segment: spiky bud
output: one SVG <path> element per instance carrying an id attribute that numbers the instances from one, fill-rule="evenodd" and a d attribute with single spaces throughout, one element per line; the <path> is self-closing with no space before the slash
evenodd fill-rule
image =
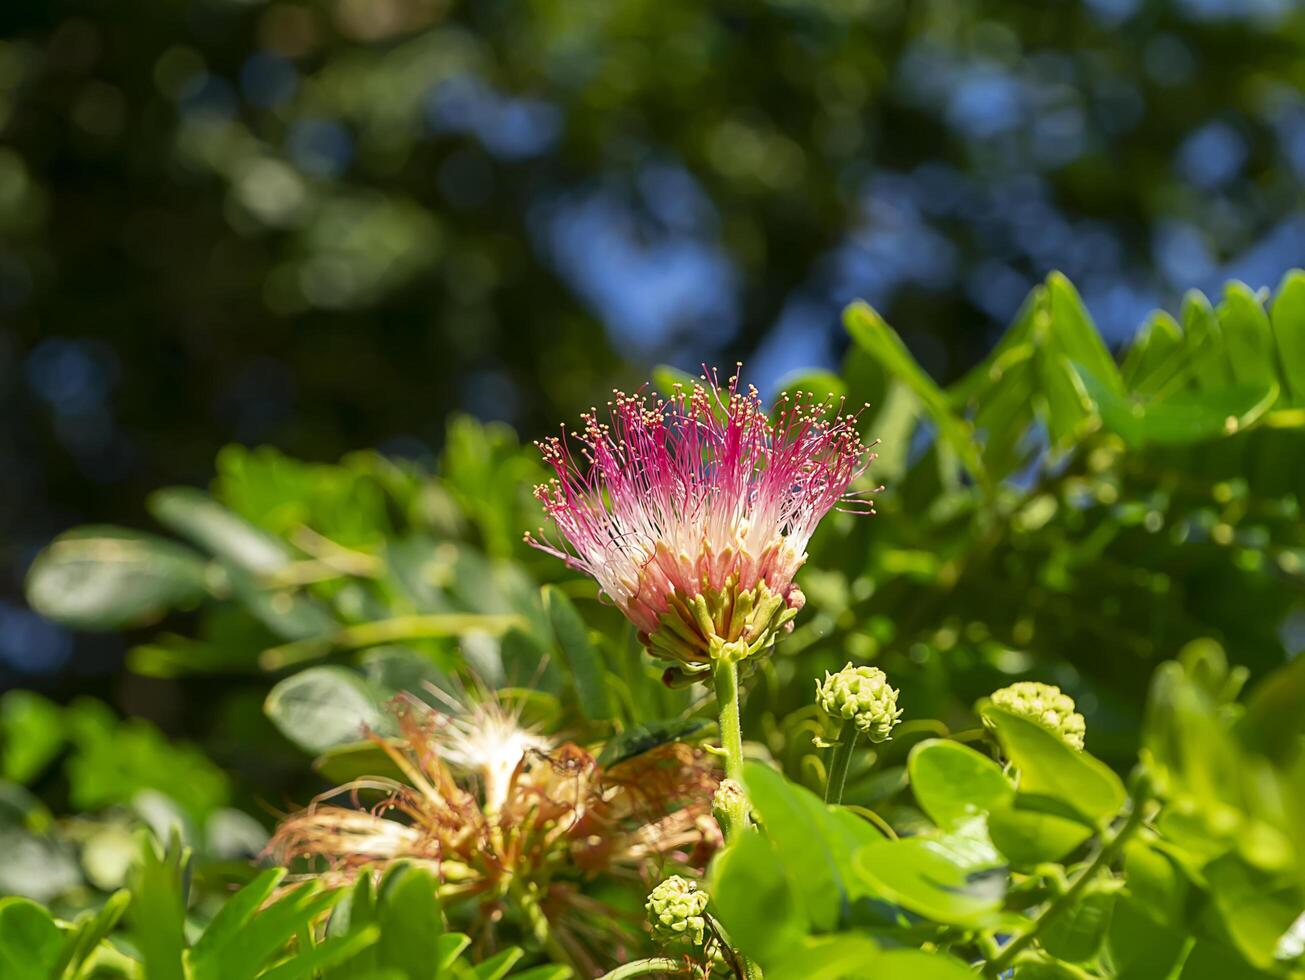
<path id="1" fill-rule="evenodd" d="M 888 740 L 902 713 L 897 706 L 898 691 L 890 686 L 883 671 L 873 666 L 858 666 L 848 663 L 843 669 L 832 675 L 827 671 L 823 682 L 816 681 L 816 700 L 821 709 L 836 720 L 852 722 L 857 730 L 871 741 L 878 743 Z"/>
<path id="2" fill-rule="evenodd" d="M 682 945 L 701 946 L 704 942 L 707 923 L 704 913 L 709 900 L 708 893 L 700 889 L 696 882 L 677 875 L 669 877 L 656 886 L 648 896 L 645 907 L 654 940 L 661 945 Z"/>
<path id="3" fill-rule="evenodd" d="M 991 696 L 992 704 L 1033 722 L 1056 735 L 1067 744 L 1081 751 L 1084 747 L 1085 721 L 1082 715 L 1076 712 L 1075 701 L 1056 686 L 1035 682 L 1024 681 L 1015 683 L 994 692 Z"/>

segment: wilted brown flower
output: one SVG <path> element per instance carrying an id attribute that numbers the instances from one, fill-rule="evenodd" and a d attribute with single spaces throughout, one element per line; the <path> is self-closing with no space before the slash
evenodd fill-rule
<path id="1" fill-rule="evenodd" d="M 404 776 L 404 781 L 378 776 L 355 780 L 325 794 L 278 826 L 266 853 L 284 866 L 306 861 L 308 871 L 334 884 L 347 884 L 368 866 L 377 872 L 389 861 L 404 859 L 426 863 L 441 880 L 441 896 L 448 902 L 475 899 L 487 930 L 503 909 L 530 900 L 548 920 L 552 934 L 579 964 L 593 962 L 583 939 L 583 920 L 601 911 L 573 885 L 579 879 L 612 872 L 652 878 L 657 861 L 702 864 L 720 837 L 709 804 L 720 777 L 709 757 L 698 748 L 673 742 L 604 767 L 590 751 L 572 743 L 555 744 L 522 726 L 513 714 L 491 699 L 460 717 L 435 711 L 411 699 L 401 699 L 394 708 L 402 739 L 370 735 Z M 367 791 L 383 794 L 379 803 L 365 809 L 359 799 Z"/>

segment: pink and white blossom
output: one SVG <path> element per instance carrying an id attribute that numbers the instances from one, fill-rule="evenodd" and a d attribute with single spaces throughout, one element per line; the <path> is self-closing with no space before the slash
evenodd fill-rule
<path id="1" fill-rule="evenodd" d="M 714 373 L 687 387 L 676 385 L 670 398 L 615 392 L 605 419 L 595 410 L 582 416 L 583 429 L 538 443 L 545 461 L 553 467 L 556 477 L 535 491 L 562 538 L 557 545 L 527 536 L 529 542 L 594 577 L 604 592 L 638 628 L 645 643 L 667 624 L 668 612 L 701 634 L 688 603 L 696 596 L 736 596 L 761 590 L 795 612 L 805 600 L 792 579 L 805 560 L 808 541 L 820 520 L 834 507 L 873 514 L 871 499 L 850 487 L 875 456 L 857 432 L 857 415 L 829 399 L 820 402 L 804 392 L 782 396 L 768 415 L 755 388 L 741 389 L 736 375 L 722 390 Z M 733 598 L 712 603 L 712 614 L 727 631 Z"/>

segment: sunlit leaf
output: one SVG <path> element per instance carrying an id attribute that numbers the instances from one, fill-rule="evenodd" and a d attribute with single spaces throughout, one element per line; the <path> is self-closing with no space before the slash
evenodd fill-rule
<path id="1" fill-rule="evenodd" d="M 1018 787 L 1022 793 L 1046 796 L 1060 802 L 1092 824 L 1115 815 L 1125 802 L 1126 792 L 1118 776 L 1103 763 L 1087 753 L 1073 749 L 1055 735 L 1033 722 L 993 705 L 984 706 L 984 716 L 994 728 L 1004 751 L 1019 771 Z"/>
<path id="2" fill-rule="evenodd" d="M 1014 796 L 1014 789 L 997 764 L 974 750 L 957 742 L 942 740 L 927 740 L 912 747 L 908 762 L 912 791 L 921 807 L 940 828 L 950 830 L 987 812 Z"/>
<path id="3" fill-rule="evenodd" d="M 961 858 L 943 839 L 908 838 L 877 843 L 861 849 L 855 857 L 856 867 L 880 895 L 918 914 L 936 921 L 962 926 L 977 926 L 993 922 L 1001 908 L 1006 886 L 1007 871 L 1004 867 L 977 865 Z"/>

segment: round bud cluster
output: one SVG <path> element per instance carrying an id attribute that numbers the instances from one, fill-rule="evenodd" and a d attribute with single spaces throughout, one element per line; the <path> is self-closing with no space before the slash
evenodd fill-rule
<path id="1" fill-rule="evenodd" d="M 852 722 L 859 733 L 876 743 L 888 740 L 902 713 L 897 706 L 898 691 L 890 686 L 883 671 L 876 667 L 866 666 L 854 666 L 850 663 L 833 675 L 826 671 L 824 682 L 816 681 L 816 702 L 822 710 L 835 719 Z"/>
<path id="2" fill-rule="evenodd" d="M 706 924 L 704 913 L 709 900 L 708 893 L 700 889 L 696 882 L 677 875 L 669 877 L 656 886 L 648 896 L 645 907 L 654 940 L 661 945 L 685 945 L 700 946 L 704 943 Z"/>
<path id="3" fill-rule="evenodd" d="M 1071 747 L 1080 750 L 1084 748 L 1085 721 L 1082 715 L 1076 712 L 1074 700 L 1055 686 L 1036 682 L 1016 682 L 991 694 L 991 700 L 994 705 L 1027 719 L 1050 731 Z"/>

